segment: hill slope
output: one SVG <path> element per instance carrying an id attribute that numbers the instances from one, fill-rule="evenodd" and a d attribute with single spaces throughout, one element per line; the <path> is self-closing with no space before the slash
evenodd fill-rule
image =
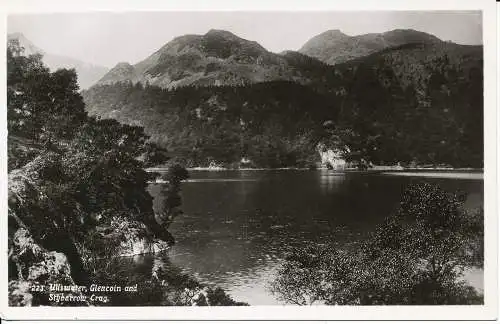
<path id="1" fill-rule="evenodd" d="M 221 163 L 225 165 L 238 166 L 241 159 L 250 160 L 252 166 L 267 167 L 312 166 L 317 158 L 314 146 L 322 136 L 321 121 L 336 118 L 337 112 L 334 103 L 335 97 L 320 94 L 308 87 L 286 81 L 275 81 L 237 87 L 226 86 L 214 87 L 184 87 L 173 90 L 162 89 L 154 86 L 143 87 L 139 84 L 135 85 L 121 83 L 95 86 L 82 93 L 89 113 L 106 118 L 113 118 L 125 123 L 144 126 L 151 139 L 181 159 L 189 166 L 207 166 L 211 163 Z"/>
<path id="2" fill-rule="evenodd" d="M 269 52 L 256 42 L 243 39 L 229 32 L 221 30 L 210 30 L 204 35 L 186 35 L 175 38 L 157 51 L 142 61 L 134 65 L 122 62 L 118 64 L 105 75 L 98 83 L 103 84 L 112 84 L 118 82 L 128 82 L 154 85 L 164 88 L 172 88 L 190 85 L 206 86 L 211 85 L 236 85 L 281 80 L 294 81 L 307 84 L 310 80 L 301 71 L 287 61 L 286 57 Z"/>
<path id="3" fill-rule="evenodd" d="M 441 42 L 433 44 L 408 44 L 378 52 L 371 55 L 334 66 L 342 81 L 336 85 L 336 93 L 340 93 L 341 103 L 342 128 L 354 132 L 348 141 L 351 151 L 358 151 L 361 157 L 373 161 L 380 161 L 386 163 L 395 163 L 399 161 L 411 161 L 422 164 L 447 164 L 455 166 L 470 166 L 481 167 L 483 159 L 483 73 L 482 46 L 467 46 Z"/>
<path id="4" fill-rule="evenodd" d="M 326 63 L 331 65 L 348 61 L 349 60 L 368 55 L 386 48 L 397 46 L 410 43 L 423 43 L 432 44 L 442 42 L 436 37 L 426 33 L 413 30 L 398 29 L 382 33 L 373 33 L 355 36 L 349 36 L 343 33 L 339 30 L 330 30 L 320 34 L 312 38 L 303 45 L 299 52 L 317 58 Z"/>

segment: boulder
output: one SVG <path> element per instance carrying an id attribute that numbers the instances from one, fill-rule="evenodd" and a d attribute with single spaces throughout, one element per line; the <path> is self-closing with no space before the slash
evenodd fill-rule
<path id="1" fill-rule="evenodd" d="M 108 245 L 114 246 L 115 250 L 113 254 L 119 256 L 129 256 L 152 253 L 157 253 L 166 250 L 170 247 L 170 243 L 155 237 L 155 236 L 143 222 L 133 221 L 120 217 L 114 217 L 109 225 L 101 226 L 97 227 L 98 236 Z"/>

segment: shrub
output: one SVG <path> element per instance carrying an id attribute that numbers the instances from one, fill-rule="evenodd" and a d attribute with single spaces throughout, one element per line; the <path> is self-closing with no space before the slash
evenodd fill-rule
<path id="1" fill-rule="evenodd" d="M 403 195 L 399 209 L 373 232 L 369 239 L 353 250 L 342 250 L 331 247 L 309 247 L 291 252 L 286 258 L 270 288 L 272 292 L 285 302 L 301 305 L 319 303 L 349 305 L 376 305 L 479 304 L 483 303 L 482 296 L 460 278 L 465 267 L 473 265 L 482 265 L 482 239 L 483 235 L 482 210 L 472 213 L 466 211 L 463 205 L 465 198 L 463 194 L 446 192 L 436 185 L 423 183 L 410 186 Z"/>

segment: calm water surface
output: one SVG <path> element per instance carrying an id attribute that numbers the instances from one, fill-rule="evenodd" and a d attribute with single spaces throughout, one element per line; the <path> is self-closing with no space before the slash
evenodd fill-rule
<path id="1" fill-rule="evenodd" d="M 202 282 L 217 285 L 225 289 L 234 299 L 256 305 L 270 305 L 279 303 L 267 288 L 287 250 L 295 246 L 333 242 L 340 245 L 360 240 L 396 208 L 405 187 L 410 183 L 424 180 L 440 184 L 444 189 L 453 190 L 460 189 L 468 193 L 466 207 L 472 209 L 483 205 L 483 186 L 482 173 L 445 173 L 432 172 L 401 175 L 394 173 L 371 173 L 355 172 L 339 173 L 332 171 L 261 171 L 191 171 L 189 180 L 182 184 L 183 209 L 185 214 L 176 218 L 170 229 L 177 241 L 173 248 L 159 257 L 193 275 Z M 161 184 L 153 184 L 149 189 L 154 198 L 155 208 L 160 208 L 163 202 L 160 194 Z M 482 282 L 482 272 L 470 273 L 470 280 L 481 288 Z"/>

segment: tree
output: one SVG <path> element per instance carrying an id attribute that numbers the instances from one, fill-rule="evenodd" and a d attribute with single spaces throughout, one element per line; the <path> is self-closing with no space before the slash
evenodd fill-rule
<path id="1" fill-rule="evenodd" d="M 417 305 L 436 304 L 482 304 L 482 296 L 460 279 L 464 267 L 472 265 L 482 265 L 482 211 L 474 213 L 466 212 L 463 205 L 464 195 L 447 192 L 435 185 L 425 183 L 410 186 L 404 194 L 398 211 L 377 228 L 367 241 L 356 249 L 344 250 L 329 246 L 314 246 L 294 251 L 287 256 L 270 288 L 281 300 L 300 305 L 318 303 L 349 305 L 378 305 L 409 304 Z"/>
<path id="2" fill-rule="evenodd" d="M 181 182 L 189 177 L 187 170 L 177 163 L 172 163 L 168 168 L 167 172 L 162 175 L 162 180 L 166 181 L 162 185 L 161 194 L 164 198 L 163 203 L 163 208 L 159 211 L 157 216 L 161 221 L 162 225 L 167 228 L 172 222 L 176 216 L 183 212 L 178 208 L 181 206 L 181 198 L 180 193 L 181 187 Z"/>
<path id="3" fill-rule="evenodd" d="M 25 137 L 40 143 L 50 143 L 59 139 L 68 139 L 72 137 L 73 133 L 86 119 L 82 98 L 78 92 L 77 76 L 74 69 L 61 69 L 51 73 L 41 60 L 42 56 L 37 54 L 26 57 L 22 55 L 24 50 L 16 41 L 10 42 L 7 51 L 8 64 L 7 75 L 8 128 L 10 134 Z"/>
<path id="4" fill-rule="evenodd" d="M 175 242 L 167 227 L 181 204 L 180 189 L 181 181 L 188 176 L 186 169 L 177 164 L 171 164 L 166 174 L 166 199 L 163 210 L 169 218 L 167 222 L 158 222 L 152 204 L 152 198 L 146 189 L 156 174 L 145 171 L 146 166 L 164 164 L 169 158 L 165 150 L 149 142 L 149 138 L 142 127 L 121 124 L 116 120 L 87 117 L 82 99 L 78 92 L 77 77 L 74 70 L 61 69 L 51 73 L 43 64 L 39 55 L 25 57 L 19 43 L 11 42 L 7 53 L 8 63 L 9 175 L 9 296 L 11 305 L 60 305 L 49 300 L 47 292 L 31 293 L 30 288 L 33 283 L 44 285 L 58 283 L 69 285 L 88 285 L 91 281 L 112 284 L 126 285 L 135 283 L 136 278 L 130 275 L 130 267 L 123 267 L 124 258 L 116 258 L 123 250 L 123 243 L 131 243 L 139 240 L 167 246 Z M 152 278 L 143 281 L 138 294 L 127 293 L 113 297 L 112 305 L 149 304 L 186 305 L 190 299 L 183 297 L 199 294 L 200 284 L 190 276 L 181 274 L 169 277 L 167 272 L 164 285 Z M 221 290 L 208 290 L 208 300 L 215 305 L 238 305 Z M 144 91 L 143 86 L 138 84 L 122 86 L 119 91 Z"/>
<path id="5" fill-rule="evenodd" d="M 136 159 L 147 151 L 146 143 L 148 138 L 141 127 L 124 125 L 114 120 L 103 120 L 87 117 L 82 98 L 78 92 L 77 77 L 74 70 L 61 69 L 51 73 L 42 63 L 40 55 L 22 56 L 23 50 L 17 42 L 12 42 L 7 50 L 8 75 L 9 165 L 17 168 L 11 171 L 9 210 L 9 237 L 20 227 L 28 228 L 35 241 L 47 249 L 64 253 L 68 257 L 75 281 L 82 284 L 87 280 L 81 257 L 76 245 L 84 241 L 89 230 L 110 221 L 117 216 L 123 216 L 127 221 L 141 221 L 159 238 L 163 237 L 171 241 L 171 235 L 155 221 L 152 205 L 152 199 L 146 189 L 151 176 L 144 169 L 144 162 Z M 156 162 L 161 162 L 157 155 Z"/>

